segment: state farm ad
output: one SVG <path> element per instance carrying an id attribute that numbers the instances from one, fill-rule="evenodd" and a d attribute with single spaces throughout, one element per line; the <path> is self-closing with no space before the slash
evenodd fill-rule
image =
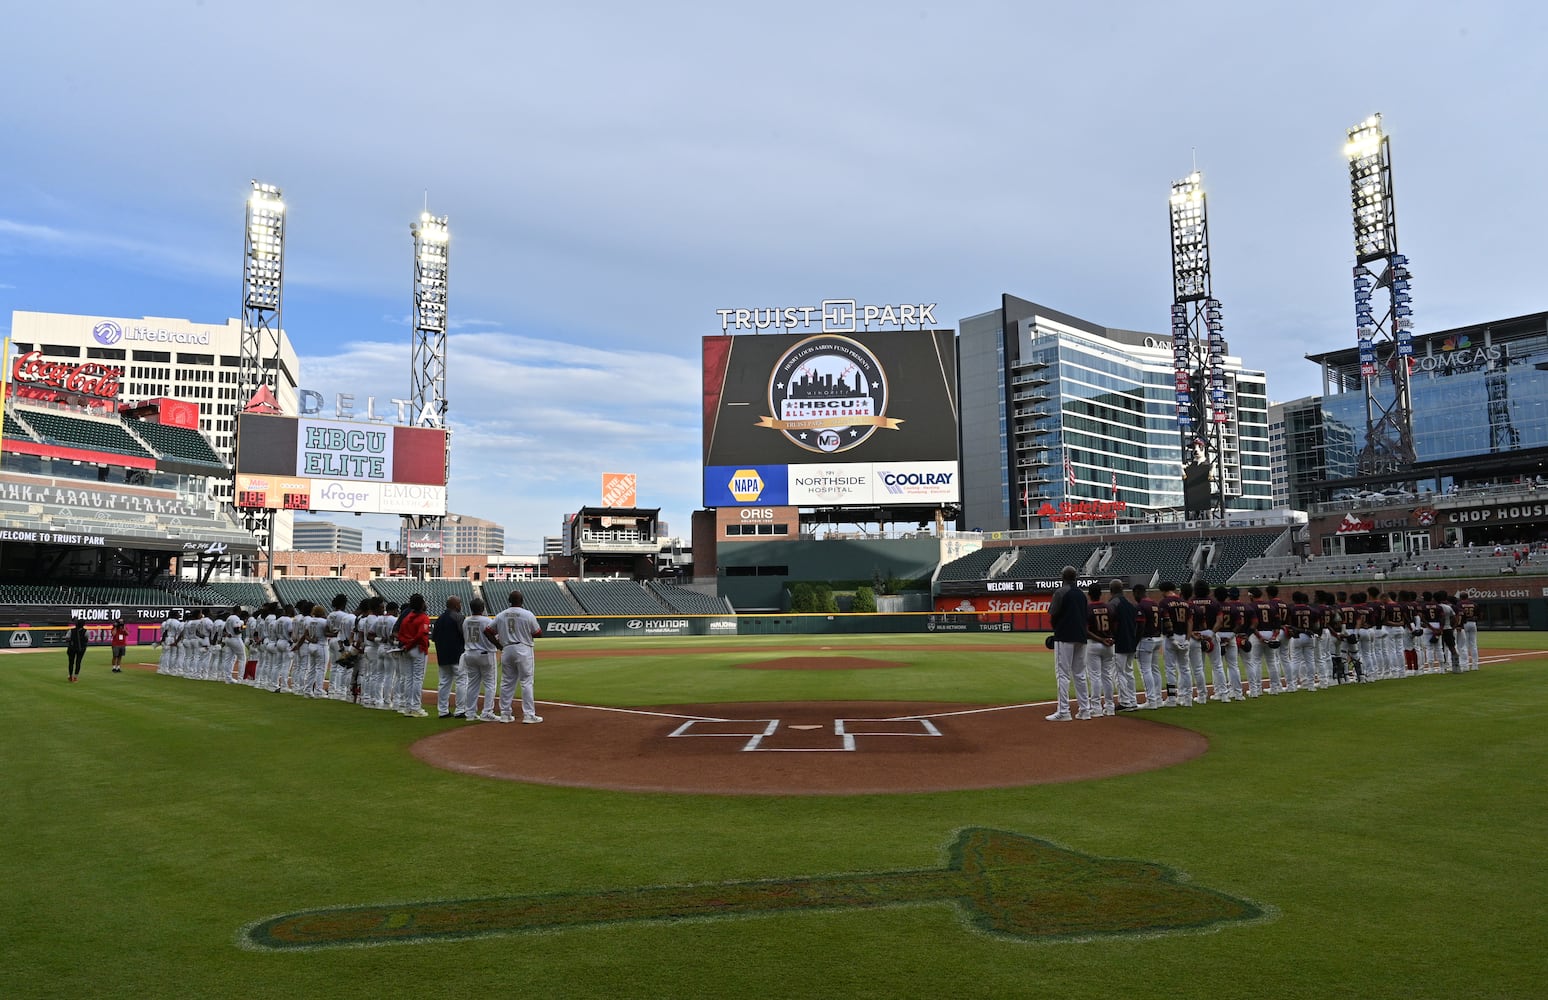
<path id="1" fill-rule="evenodd" d="M 945 596 L 935 598 L 935 610 L 938 614 L 977 615 L 981 623 L 1009 623 L 1012 631 L 1046 631 L 1050 629 L 1049 606 L 1051 594 L 1018 594 L 1014 596 Z"/>

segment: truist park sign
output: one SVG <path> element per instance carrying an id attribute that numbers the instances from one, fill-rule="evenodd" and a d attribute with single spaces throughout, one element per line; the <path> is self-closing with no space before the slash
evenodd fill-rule
<path id="1" fill-rule="evenodd" d="M 937 322 L 933 312 L 936 304 L 861 305 L 852 299 L 840 300 L 823 300 L 818 306 L 796 306 L 741 309 L 717 309 L 716 313 L 721 319 L 723 332 L 742 330 L 791 332 L 816 331 L 827 333 L 852 333 L 877 327 L 932 328 Z"/>

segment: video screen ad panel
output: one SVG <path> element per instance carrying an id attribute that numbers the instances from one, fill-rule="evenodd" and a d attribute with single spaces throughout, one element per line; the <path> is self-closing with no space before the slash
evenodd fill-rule
<path id="1" fill-rule="evenodd" d="M 960 498 L 955 475 L 928 481 L 929 489 L 909 490 L 907 499 L 894 488 L 903 485 L 888 469 L 956 469 L 958 460 L 958 408 L 954 332 L 948 330 L 806 335 L 712 336 L 703 339 L 703 451 L 707 505 L 715 505 L 711 493 L 721 498 L 748 490 L 726 490 L 720 471 L 787 469 L 792 503 L 832 506 L 870 504 L 886 494 L 895 502 L 953 502 Z"/>
<path id="2" fill-rule="evenodd" d="M 366 513 L 445 515 L 445 434 L 444 430 L 373 423 L 323 420 L 256 414 L 239 414 L 236 455 L 236 507 Z"/>

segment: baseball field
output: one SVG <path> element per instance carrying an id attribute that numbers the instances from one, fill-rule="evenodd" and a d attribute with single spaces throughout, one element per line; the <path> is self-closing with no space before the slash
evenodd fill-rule
<path id="1" fill-rule="evenodd" d="M 125 673 L 110 674 L 105 649 L 90 652 L 80 684 L 66 684 L 62 651 L 0 656 L 6 695 L 0 702 L 1 997 L 637 997 L 1198 997 L 1525 998 L 1546 996 L 1548 635 L 1486 634 L 1484 669 L 1064 724 L 1044 722 L 1054 672 L 1038 635 L 562 640 L 538 643 L 539 725 L 465 724 L 153 674 L 154 648 L 132 649 Z"/>

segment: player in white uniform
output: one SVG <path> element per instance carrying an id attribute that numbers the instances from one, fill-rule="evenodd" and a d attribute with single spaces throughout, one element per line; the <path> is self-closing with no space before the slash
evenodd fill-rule
<path id="1" fill-rule="evenodd" d="M 186 624 L 180 645 L 187 647 L 184 654 L 187 658 L 185 666 L 185 676 L 195 679 L 207 679 L 207 671 L 210 645 L 208 628 L 209 622 L 205 615 L 204 609 L 196 609 L 193 620 Z"/>
<path id="2" fill-rule="evenodd" d="M 498 721 L 495 704 L 496 690 L 496 665 L 499 648 L 490 633 L 495 625 L 493 619 L 486 616 L 486 605 L 482 599 L 475 597 L 469 603 L 470 612 L 462 624 L 464 651 L 460 661 L 459 687 L 456 693 L 457 718 L 485 721 Z M 485 689 L 483 714 L 477 712 L 478 698 L 481 686 Z"/>
<path id="3" fill-rule="evenodd" d="M 396 602 L 388 602 L 376 622 L 376 632 L 378 641 L 380 674 L 376 708 L 396 711 L 402 708 L 398 696 L 398 687 L 401 657 L 396 649 L 395 637 L 399 606 Z"/>
<path id="4" fill-rule="evenodd" d="M 380 645 L 377 636 L 377 622 L 381 615 L 382 599 L 377 597 L 368 600 L 364 614 L 357 616 L 357 629 L 363 649 L 359 679 L 360 702 L 364 707 L 377 708 L 380 688 Z"/>
<path id="5" fill-rule="evenodd" d="M 274 680 L 276 693 L 291 690 L 290 685 L 294 660 L 293 649 L 295 608 L 290 605 L 284 605 L 276 619 L 274 636 L 276 657 Z"/>
<path id="6" fill-rule="evenodd" d="M 493 617 L 497 640 L 501 647 L 502 688 L 500 695 L 500 722 L 513 722 L 512 705 L 516 685 L 520 684 L 523 713 L 522 723 L 542 723 L 542 718 L 536 715 L 534 695 L 535 663 L 533 640 L 543 634 L 535 615 L 523 607 L 524 598 L 520 591 L 512 590 L 509 596 L 510 606 Z"/>
<path id="7" fill-rule="evenodd" d="M 323 683 L 327 660 L 326 630 L 327 620 L 321 605 L 313 605 L 306 614 L 299 613 L 293 624 L 293 645 L 297 652 L 296 683 L 297 693 L 309 698 L 324 697 Z"/>
<path id="8" fill-rule="evenodd" d="M 352 685 L 348 676 L 350 670 L 337 667 L 337 661 L 343 649 L 347 647 L 354 628 L 355 616 L 347 611 L 347 597 L 341 594 L 333 598 L 332 609 L 327 616 L 328 662 L 330 673 L 328 696 L 336 700 L 350 700 Z"/>
<path id="9" fill-rule="evenodd" d="M 156 672 L 176 676 L 177 641 L 184 625 L 180 610 L 172 610 L 161 627 L 161 653 Z"/>
<path id="10" fill-rule="evenodd" d="M 214 652 L 213 659 L 216 679 L 228 683 L 240 682 L 245 669 L 246 659 L 246 613 L 238 608 L 233 608 L 223 621 L 220 636 L 220 647 Z"/>

